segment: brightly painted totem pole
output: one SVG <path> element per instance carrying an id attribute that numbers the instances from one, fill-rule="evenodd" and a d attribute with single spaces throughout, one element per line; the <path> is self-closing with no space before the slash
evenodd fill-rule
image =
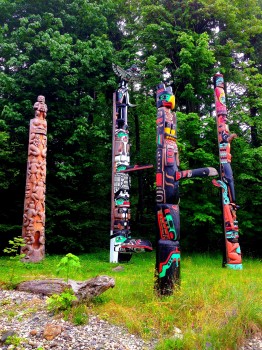
<path id="1" fill-rule="evenodd" d="M 128 106 L 134 106 L 129 103 L 128 83 L 138 80 L 139 76 L 137 67 L 133 65 L 130 69 L 124 70 L 117 65 L 113 65 L 113 70 L 121 79 L 119 86 L 113 97 L 113 121 L 112 144 L 112 179 L 111 202 L 111 219 L 110 242 L 110 262 L 116 263 L 130 260 L 133 253 L 152 251 L 152 244 L 147 240 L 131 238 L 130 223 L 131 212 L 130 207 L 130 187 L 131 181 L 129 172 L 153 167 L 150 165 L 146 165 L 142 166 L 138 165 L 130 166 L 130 149 L 128 123 Z"/>
<path id="2" fill-rule="evenodd" d="M 180 284 L 180 224 L 179 201 L 179 180 L 184 178 L 197 177 L 214 176 L 218 174 L 216 169 L 210 167 L 181 171 L 178 169 L 179 165 L 179 154 L 176 140 L 177 138 L 177 122 L 175 113 L 172 112 L 175 106 L 175 99 L 171 87 L 167 87 L 162 83 L 157 86 L 157 146 L 156 159 L 157 163 L 156 176 L 157 229 L 156 266 L 156 276 L 155 289 L 158 295 L 172 295 L 174 286 Z"/>
<path id="3" fill-rule="evenodd" d="M 225 98 L 224 81 L 223 75 L 218 73 L 214 75 L 213 79 L 214 85 L 215 105 L 216 113 L 217 129 L 219 153 L 220 169 L 220 180 L 214 180 L 212 181 L 214 185 L 221 188 L 222 194 L 223 223 L 224 229 L 226 250 L 225 251 L 225 256 L 223 260 L 223 266 L 233 269 L 242 269 L 242 260 L 240 247 L 238 241 L 239 236 L 238 231 L 238 222 L 236 216 L 236 212 L 238 208 L 235 202 L 235 197 L 234 180 L 231 165 L 231 160 L 230 145 L 232 140 L 238 136 L 235 134 L 230 134 L 227 122 L 227 111 Z"/>
<path id="4" fill-rule="evenodd" d="M 38 96 L 37 101 L 34 105 L 35 117 L 30 122 L 28 156 L 24 209 L 22 231 L 22 236 L 25 242 L 25 246 L 21 248 L 21 253 L 25 254 L 24 261 L 35 262 L 42 260 L 45 254 L 45 200 L 46 164 L 47 142 L 47 124 L 46 119 L 47 107 L 44 96 Z"/>

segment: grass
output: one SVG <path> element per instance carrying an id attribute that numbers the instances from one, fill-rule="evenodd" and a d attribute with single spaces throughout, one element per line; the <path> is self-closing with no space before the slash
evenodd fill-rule
<path id="1" fill-rule="evenodd" d="M 118 265 L 109 263 L 109 252 L 103 252 L 79 256 L 82 267 L 80 271 L 70 275 L 70 279 L 83 280 L 105 274 L 115 278 L 116 286 L 95 298 L 89 306 L 88 310 L 113 323 L 126 326 L 131 333 L 137 334 L 145 339 L 158 338 L 157 350 L 168 350 L 177 349 L 190 350 L 199 349 L 224 350 L 237 349 L 244 339 L 259 331 L 262 327 L 261 308 L 262 302 L 261 263 L 258 259 L 244 258 L 242 271 L 237 271 L 221 268 L 221 256 L 201 255 L 183 256 L 181 268 L 181 286 L 171 297 L 157 298 L 153 290 L 154 278 L 155 254 L 150 253 L 134 255 L 129 263 L 123 265 L 124 269 L 120 271 L 112 271 Z M 55 277 L 56 266 L 61 261 L 61 256 L 48 256 L 43 262 L 35 264 L 18 264 L 14 279 L 15 283 L 25 280 Z M 0 260 L 0 283 L 7 283 L 12 261 L 2 256 Z M 174 337 L 175 327 L 182 331 L 183 339 Z"/>

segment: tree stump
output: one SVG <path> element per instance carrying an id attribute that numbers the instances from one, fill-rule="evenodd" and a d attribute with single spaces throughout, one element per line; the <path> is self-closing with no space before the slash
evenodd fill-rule
<path id="1" fill-rule="evenodd" d="M 34 280 L 22 282 L 17 285 L 16 290 L 28 292 L 50 296 L 53 294 L 58 294 L 62 293 L 65 289 L 71 289 L 77 298 L 77 303 L 89 300 L 101 294 L 110 288 L 112 288 L 116 285 L 114 279 L 108 276 L 104 275 L 100 276 L 97 276 L 91 279 L 85 281 L 81 281 L 68 280 L 68 284 L 62 279 L 56 279 Z"/>

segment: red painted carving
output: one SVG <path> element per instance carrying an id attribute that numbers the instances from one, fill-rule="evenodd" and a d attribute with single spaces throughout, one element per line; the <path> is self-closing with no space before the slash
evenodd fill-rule
<path id="1" fill-rule="evenodd" d="M 46 179 L 46 163 L 47 141 L 47 124 L 46 120 L 47 106 L 45 103 L 45 97 L 40 95 L 34 105 L 35 115 L 34 117 L 30 122 L 28 156 L 24 209 L 22 231 L 22 236 L 24 239 L 26 245 L 21 248 L 21 253 L 25 254 L 24 261 L 35 262 L 42 260 L 45 254 L 45 191 L 46 187 L 45 183 Z"/>

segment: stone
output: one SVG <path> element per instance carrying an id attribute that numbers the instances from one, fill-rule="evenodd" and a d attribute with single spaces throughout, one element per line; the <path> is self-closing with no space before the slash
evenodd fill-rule
<path id="1" fill-rule="evenodd" d="M 51 323 L 47 323 L 44 329 L 43 336 L 46 340 L 52 340 L 60 334 L 61 334 L 62 330 L 62 327 L 59 325 Z"/>
<path id="2" fill-rule="evenodd" d="M 173 338 L 182 339 L 183 339 L 183 335 L 181 330 L 179 328 L 175 327 L 174 326 L 173 333 L 174 331 Z"/>
<path id="3" fill-rule="evenodd" d="M 111 270 L 116 272 L 120 271 L 123 271 L 124 269 L 124 267 L 119 265 L 119 266 L 116 267 Z"/>
<path id="4" fill-rule="evenodd" d="M 15 331 L 11 330 L 8 330 L 3 332 L 1 337 L 0 342 L 4 343 L 7 339 L 7 338 L 12 336 L 16 334 Z"/>
<path id="5" fill-rule="evenodd" d="M 30 331 L 29 334 L 33 336 L 37 335 L 37 333 L 38 333 L 36 329 L 34 329 Z"/>

